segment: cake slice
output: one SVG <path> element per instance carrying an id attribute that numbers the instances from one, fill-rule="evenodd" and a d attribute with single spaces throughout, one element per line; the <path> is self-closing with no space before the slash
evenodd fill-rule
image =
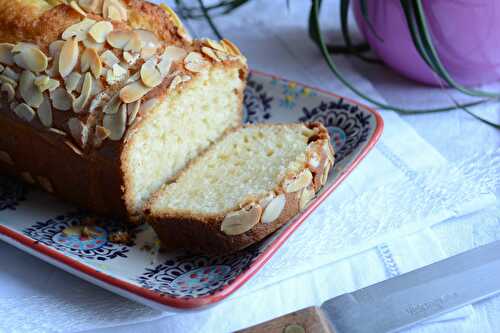
<path id="1" fill-rule="evenodd" d="M 169 248 L 181 247 L 205 253 L 228 253 L 244 248 L 262 239 L 277 229 L 306 207 L 326 180 L 334 161 L 334 157 L 327 130 L 319 122 L 309 124 L 267 125 L 250 125 L 230 132 L 189 165 L 180 175 L 174 183 L 164 185 L 151 199 L 146 206 L 147 220 L 157 233 L 164 247 Z"/>

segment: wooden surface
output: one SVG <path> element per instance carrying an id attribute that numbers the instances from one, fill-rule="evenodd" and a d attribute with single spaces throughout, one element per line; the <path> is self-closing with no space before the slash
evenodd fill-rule
<path id="1" fill-rule="evenodd" d="M 310 307 L 286 315 L 258 325 L 240 331 L 237 333 L 335 333 L 324 316 L 321 309 L 317 307 Z"/>

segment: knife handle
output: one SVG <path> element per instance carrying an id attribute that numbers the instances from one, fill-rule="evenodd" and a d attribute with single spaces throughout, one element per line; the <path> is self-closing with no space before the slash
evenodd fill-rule
<path id="1" fill-rule="evenodd" d="M 310 307 L 291 313 L 240 331 L 237 333 L 335 333 L 325 317 L 322 311 L 319 307 Z"/>

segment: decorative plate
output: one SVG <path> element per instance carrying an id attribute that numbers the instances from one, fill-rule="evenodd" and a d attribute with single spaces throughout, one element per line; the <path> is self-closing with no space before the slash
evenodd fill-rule
<path id="1" fill-rule="evenodd" d="M 84 279 L 124 296 L 148 305 L 169 310 L 195 308 L 211 304 L 223 299 L 238 289 L 261 268 L 308 216 L 347 176 L 374 145 L 382 132 L 383 122 L 379 114 L 367 107 L 345 98 L 300 84 L 253 71 L 249 78 L 244 100 L 247 122 L 275 122 L 320 121 L 329 129 L 336 154 L 336 164 L 326 185 L 309 207 L 278 231 L 263 241 L 235 254 L 219 256 L 193 255 L 182 251 L 164 253 L 159 251 L 159 242 L 153 230 L 147 226 L 140 226 L 133 242 L 127 245 L 114 243 L 109 240 L 120 228 L 120 222 L 107 219 L 98 219 L 97 224 L 85 227 L 85 233 L 81 232 L 89 215 L 49 195 L 10 178 L 0 177 L 0 239 Z"/>

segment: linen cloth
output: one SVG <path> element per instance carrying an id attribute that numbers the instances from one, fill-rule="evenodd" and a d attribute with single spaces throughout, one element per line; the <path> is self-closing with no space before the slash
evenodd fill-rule
<path id="1" fill-rule="evenodd" d="M 462 222 L 451 222 L 450 218 L 478 211 L 495 203 L 493 179 L 496 171 L 491 161 L 483 160 L 478 170 L 470 172 L 455 165 L 467 165 L 478 156 L 466 158 L 458 152 L 448 152 L 455 138 L 443 140 L 441 153 L 455 162 L 450 164 L 406 123 L 393 113 L 384 112 L 385 132 L 379 144 L 358 168 L 288 241 L 264 269 L 225 302 L 202 312 L 182 314 L 167 314 L 141 306 L 79 280 L 4 244 L 0 244 L 0 332 L 22 331 L 63 332 L 97 329 L 93 332 L 149 332 L 224 332 L 243 328 L 304 307 L 316 304 L 341 293 L 351 291 L 443 258 L 447 255 L 477 245 L 469 233 L 473 226 L 458 230 L 463 239 L 450 248 L 450 235 Z M 291 12 L 286 12 L 284 2 L 257 1 L 231 16 L 218 20 L 222 31 L 239 45 L 247 56 L 251 67 L 353 97 L 349 91 L 332 79 L 317 50 L 305 34 L 307 2 L 292 2 Z M 494 316 L 487 305 L 475 312 L 469 307 L 412 330 L 433 332 L 443 330 L 473 332 L 476 324 Z M 350 80 L 372 96 L 389 100 L 392 96 L 366 80 L 360 64 L 347 59 L 339 59 Z M 418 194 L 434 185 L 444 194 L 435 203 Z M 190 26 L 202 36 L 209 32 L 202 22 Z M 485 131 L 498 145 L 499 137 L 480 126 L 482 137 Z M 352 231 L 352 237 L 341 240 L 334 238 Z M 436 116 L 443 122 L 449 121 L 449 114 Z M 108 330 L 99 328 L 129 324 L 138 323 Z M 332 17 L 337 17 L 333 7 L 327 9 Z M 460 179 L 448 179 L 453 171 Z M 432 136 L 434 132 L 427 132 L 422 124 L 424 135 Z M 420 120 L 414 117 L 409 119 L 412 125 Z M 429 226 L 447 220 L 432 230 Z M 352 228 L 338 233 L 339 227 Z M 318 231 L 329 237 L 318 238 Z M 464 200 L 458 194 L 466 196 L 471 200 Z M 465 144 L 458 138 L 458 145 Z M 484 229 L 478 224 L 478 232 Z"/>

